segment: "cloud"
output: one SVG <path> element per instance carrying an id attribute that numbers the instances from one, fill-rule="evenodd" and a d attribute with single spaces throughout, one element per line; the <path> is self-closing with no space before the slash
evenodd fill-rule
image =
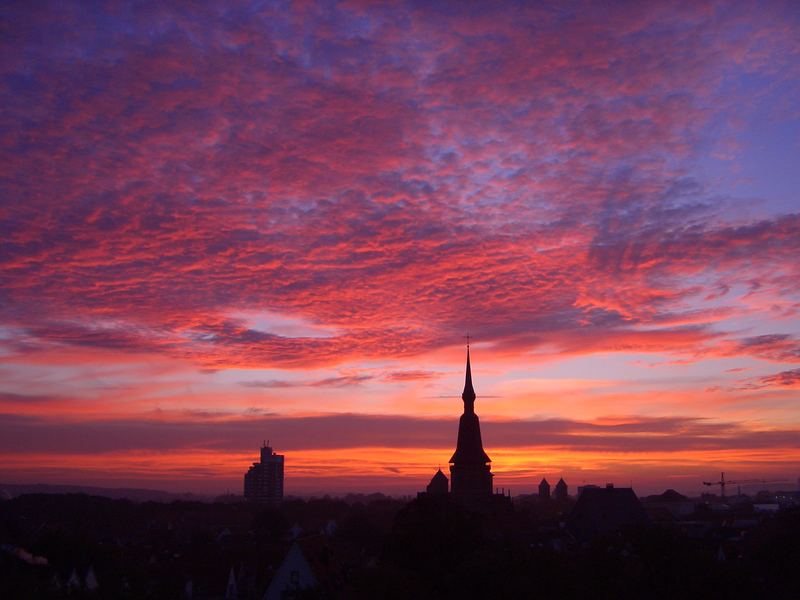
<path id="1" fill-rule="evenodd" d="M 124 451 L 191 449 L 196 451 L 247 452 L 264 437 L 270 437 L 276 446 L 287 452 L 309 450 L 380 447 L 399 448 L 439 448 L 444 453 L 454 445 L 457 422 L 451 419 L 414 418 L 396 415 L 370 415 L 348 414 L 296 417 L 273 415 L 242 418 L 194 412 L 191 419 L 134 420 L 130 419 L 69 421 L 39 417 L 24 417 L 6 414 L 0 418 L 0 452 L 19 452 L 104 453 Z M 726 449 L 797 448 L 800 438 L 794 429 L 754 429 L 742 424 L 681 417 L 658 418 L 629 417 L 587 422 L 565 419 L 484 421 L 482 428 L 486 448 L 561 448 L 588 453 L 713 451 Z"/>
<path id="2" fill-rule="evenodd" d="M 441 374 L 436 372 L 421 370 L 402 370 L 389 372 L 384 375 L 384 379 L 389 382 L 425 381 L 437 378 L 441 376 Z"/>
<path id="3" fill-rule="evenodd" d="M 766 386 L 773 387 L 800 387 L 800 369 L 793 369 L 795 370 L 783 371 L 774 375 L 766 376 L 761 378 L 760 382 Z"/>
<path id="4" fill-rule="evenodd" d="M 340 3 L 336 4 L 204 3 L 202 9 L 61 3 L 5 3 L 1 19 L 13 25 L 0 40 L 0 161 L 0 362 L 15 374 L 2 405 L 12 413 L 91 414 L 81 442 L 53 422 L 38 423 L 76 446 L 114 447 L 107 431 L 147 441 L 159 427 L 187 443 L 224 445 L 215 436 L 133 418 L 165 402 L 213 415 L 228 410 L 220 402 L 272 413 L 287 407 L 279 391 L 303 387 L 291 397 L 368 383 L 370 410 L 394 411 L 398 384 L 419 381 L 434 389 L 449 371 L 447 353 L 468 330 L 497 363 L 595 369 L 630 355 L 650 354 L 660 369 L 698 368 L 715 392 L 711 416 L 741 395 L 710 371 L 710 362 L 771 361 L 780 374 L 745 382 L 767 409 L 767 390 L 791 388 L 800 346 L 792 324 L 800 312 L 800 218 L 794 200 L 793 148 L 784 135 L 795 121 L 800 78 L 797 12 L 790 1 L 758 6 L 699 3 L 600 7 L 589 2 L 553 8 L 539 3 L 467 5 Z M 346 432 L 361 443 L 446 445 L 436 423 L 362 418 L 258 423 L 308 428 L 338 440 Z M 542 422 L 496 426 L 512 444 L 653 448 L 671 443 L 656 435 L 585 431 L 575 422 L 554 433 Z M 123 394 L 98 401 L 98 393 L 109 365 L 144 364 Z M 658 404 L 640 399 L 631 411 L 682 415 L 682 399 L 650 379 Z M 768 430 L 724 430 L 734 444 L 785 444 L 780 422 Z M 687 422 L 674 432 L 698 448 L 717 443 Z M 284 370 L 265 380 L 238 372 L 249 369 Z M 306 369 L 326 369 L 333 377 L 308 375 Z M 165 364 L 176 365 L 169 378 L 156 371 Z"/>
<path id="5" fill-rule="evenodd" d="M 3 195 L 11 200 L 2 213 L 4 322 L 25 329 L 34 348 L 53 343 L 186 356 L 208 369 L 238 365 L 299 367 L 365 357 L 406 356 L 449 343 L 470 323 L 480 324 L 482 339 L 500 342 L 512 332 L 549 330 L 548 339 L 527 337 L 531 348 L 568 337 L 606 338 L 596 351 L 612 351 L 644 324 L 652 328 L 642 349 L 684 353 L 657 330 L 677 322 L 714 323 L 736 307 L 685 308 L 686 299 L 757 278 L 775 299 L 792 292 L 790 257 L 797 253 L 798 214 L 724 224 L 705 185 L 671 162 L 688 160 L 704 138 L 712 101 L 721 112 L 738 110 L 734 97 L 720 91 L 722 74 L 793 63 L 785 52 L 792 44 L 782 11 L 711 10 L 687 7 L 669 14 L 654 6 L 598 18 L 590 6 L 559 19 L 541 7 L 488 10 L 481 25 L 471 11 L 378 7 L 279 11 L 273 7 L 213 7 L 214 25 L 181 11 L 131 11 L 117 6 L 104 15 L 65 4 L 56 19 L 20 6 L 7 9 L 21 27 L 5 42 L 21 49 L 4 67 L 5 131 L 1 149 L 9 167 Z M 267 334 L 224 315 L 261 309 L 333 328 L 341 334 L 325 340 Z M 743 22 L 767 44 L 756 44 L 738 30 Z M 79 24 L 66 39 L 60 35 L 65 23 Z M 355 13 L 364 20 L 351 36 Z M 705 281 L 682 282 L 703 272 Z M 301 21 L 311 34 L 298 36 Z"/>
<path id="6" fill-rule="evenodd" d="M 6 404 L 13 405 L 17 404 L 21 405 L 47 403 L 56 403 L 63 401 L 64 397 L 44 395 L 23 394 L 0 392 L 0 404 Z"/>
<path id="7" fill-rule="evenodd" d="M 793 337 L 787 334 L 770 334 L 745 338 L 739 341 L 736 347 L 736 351 L 743 353 L 748 353 L 760 357 L 776 361 L 789 362 L 796 362 L 800 361 L 800 341 Z"/>
<path id="8" fill-rule="evenodd" d="M 239 384 L 246 387 L 256 388 L 279 389 L 283 388 L 304 387 L 334 388 L 356 386 L 374 378 L 370 375 L 345 375 L 309 381 L 266 380 L 259 380 L 243 381 Z"/>
<path id="9" fill-rule="evenodd" d="M 737 389 L 751 390 L 768 389 L 794 389 L 800 387 L 800 369 L 794 369 L 760 377 L 744 380 Z"/>

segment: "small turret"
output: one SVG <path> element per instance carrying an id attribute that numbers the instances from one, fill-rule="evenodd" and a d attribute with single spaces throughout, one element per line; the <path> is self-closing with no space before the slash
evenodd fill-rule
<path id="1" fill-rule="evenodd" d="M 449 491 L 449 481 L 446 475 L 439 468 L 431 480 L 426 489 L 427 493 L 431 495 L 447 495 Z"/>
<path id="2" fill-rule="evenodd" d="M 551 490 L 550 485 L 544 477 L 538 487 L 538 494 L 540 500 L 549 500 L 551 495 Z"/>
<path id="3" fill-rule="evenodd" d="M 554 499 L 559 502 L 567 501 L 568 497 L 568 487 L 566 483 L 561 477 L 555 487 L 554 494 Z"/>

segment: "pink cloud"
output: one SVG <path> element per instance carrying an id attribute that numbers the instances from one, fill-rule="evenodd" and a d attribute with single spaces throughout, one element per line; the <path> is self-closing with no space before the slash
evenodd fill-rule
<path id="1" fill-rule="evenodd" d="M 239 393 L 300 388 L 394 389 L 401 384 L 437 385 L 450 365 L 424 363 L 471 332 L 500 362 L 526 365 L 532 357 L 552 359 L 647 353 L 672 365 L 754 358 L 790 367 L 800 359 L 800 341 L 790 322 L 800 312 L 800 215 L 770 209 L 771 186 L 763 184 L 751 208 L 723 187 L 749 143 L 743 133 L 752 122 L 793 127 L 800 60 L 797 13 L 791 3 L 775 2 L 760 8 L 711 2 L 598 8 L 593 2 L 553 10 L 537 4 L 438 7 L 370 4 L 255 6 L 240 2 L 187 11 L 167 6 L 5 6 L 0 72 L 0 158 L 5 166 L 0 188 L 0 356 L 2 366 L 60 372 L 89 364 L 172 363 L 199 370 L 179 385 L 198 388 L 204 405 L 215 392 L 203 375 L 237 369 L 295 371 L 235 377 Z M 102 411 L 90 376 L 82 374 L 85 392 L 62 397 L 57 383 L 27 391 L 18 380 L 2 389 L 2 407 L 59 405 L 69 410 Z M 260 311 L 307 324 L 325 337 L 260 327 L 240 316 Z M 150 406 L 159 392 L 143 385 L 125 397 L 125 410 Z M 755 382 L 759 389 L 792 387 L 791 369 Z M 731 166 L 708 166 L 723 147 Z M 342 372 L 296 376 L 297 370 L 327 368 Z M 662 415 L 681 403 L 666 399 Z M 729 389 L 717 379 L 705 387 Z"/>

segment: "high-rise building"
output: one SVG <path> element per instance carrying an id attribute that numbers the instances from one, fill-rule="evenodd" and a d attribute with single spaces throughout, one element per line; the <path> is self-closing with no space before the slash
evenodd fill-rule
<path id="1" fill-rule="evenodd" d="M 261 448 L 260 462 L 253 464 L 244 477 L 244 494 L 246 501 L 255 502 L 272 506 L 277 506 L 282 502 L 283 496 L 284 470 L 284 456 L 274 453 L 271 447 L 265 443 Z"/>
<path id="2" fill-rule="evenodd" d="M 478 506 L 484 504 L 491 499 L 493 475 L 490 470 L 491 460 L 483 449 L 482 444 L 479 419 L 474 410 L 476 396 L 472 382 L 469 350 L 467 346 L 467 356 L 465 384 L 462 396 L 464 411 L 460 418 L 456 450 L 450 459 L 451 491 L 453 497 L 469 505 Z"/>

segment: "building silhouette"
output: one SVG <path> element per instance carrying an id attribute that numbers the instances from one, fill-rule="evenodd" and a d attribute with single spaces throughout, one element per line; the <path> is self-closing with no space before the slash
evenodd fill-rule
<path id="1" fill-rule="evenodd" d="M 431 480 L 426 489 L 427 493 L 431 495 L 443 496 L 449 494 L 449 481 L 446 475 L 439 468 Z"/>
<path id="2" fill-rule="evenodd" d="M 253 464 L 244 477 L 244 496 L 247 501 L 274 506 L 279 506 L 283 499 L 284 475 L 284 456 L 274 453 L 271 447 L 265 443 L 260 450 L 260 462 Z"/>
<path id="3" fill-rule="evenodd" d="M 538 487 L 538 495 L 540 500 L 550 500 L 551 490 L 550 485 L 544 477 Z"/>
<path id="4" fill-rule="evenodd" d="M 511 506 L 511 490 L 493 490 L 492 485 L 491 460 L 483 449 L 479 419 L 474 410 L 474 404 L 476 397 L 472 381 L 469 345 L 467 345 L 465 383 L 462 398 L 464 405 L 463 413 L 460 417 L 456 448 L 450 460 L 450 481 L 439 468 L 424 491 L 418 493 L 418 498 L 438 496 L 451 499 L 472 511 L 480 512 L 508 510 Z"/>
<path id="5" fill-rule="evenodd" d="M 649 516 L 661 520 L 674 520 L 686 518 L 696 510 L 697 504 L 696 502 L 673 489 L 667 489 L 662 494 L 652 495 L 642 499 Z"/>
<path id="6" fill-rule="evenodd" d="M 558 502 L 565 502 L 568 498 L 568 487 L 565 481 L 561 477 L 555 487 L 553 497 Z"/>
<path id="7" fill-rule="evenodd" d="M 271 581 L 263 597 L 264 600 L 279 600 L 295 598 L 319 597 L 314 591 L 319 585 L 311 566 L 297 541 L 294 541 L 291 546 L 286 556 Z"/>
<path id="8" fill-rule="evenodd" d="M 574 506 L 567 517 L 567 527 L 577 539 L 583 541 L 591 539 L 596 536 L 615 533 L 626 528 L 648 525 L 650 520 L 632 488 L 617 488 L 612 484 L 608 484 L 604 487 L 594 486 L 584 486 Z"/>
<path id="9" fill-rule="evenodd" d="M 485 452 L 482 445 L 479 419 L 474 410 L 474 404 L 476 397 L 472 382 L 469 349 L 468 345 L 464 391 L 462 393 L 464 412 L 460 418 L 456 450 L 450 459 L 451 491 L 454 498 L 470 505 L 481 505 L 491 498 L 493 475 L 490 470 L 491 460 Z"/>

